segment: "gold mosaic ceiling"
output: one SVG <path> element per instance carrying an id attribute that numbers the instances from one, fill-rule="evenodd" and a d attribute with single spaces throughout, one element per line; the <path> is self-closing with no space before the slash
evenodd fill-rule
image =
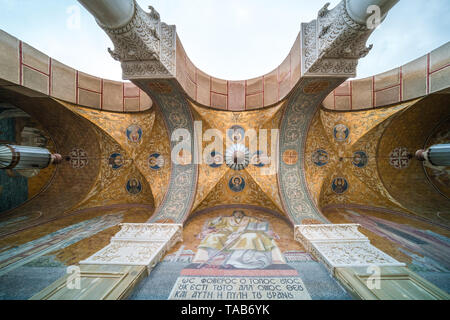
<path id="1" fill-rule="evenodd" d="M 403 175 L 408 173 L 407 169 L 401 171 L 401 154 L 397 155 L 399 163 L 392 164 L 394 151 L 402 148 L 405 143 L 397 145 L 395 140 L 380 154 L 380 142 L 389 130 L 396 132 L 391 123 L 409 119 L 406 112 L 423 100 L 419 99 L 385 108 L 354 112 L 334 112 L 319 110 L 314 117 L 307 136 L 305 154 L 305 174 L 310 192 L 315 203 L 320 209 L 324 209 L 348 205 L 354 205 L 384 208 L 388 210 L 419 214 L 399 196 L 391 185 L 386 185 L 379 169 L 388 166 L 397 173 Z M 202 150 L 206 156 L 198 167 L 198 182 L 191 213 L 226 205 L 250 205 L 264 208 L 285 214 L 278 190 L 277 171 L 266 173 L 270 165 L 264 163 L 264 156 L 270 157 L 278 145 L 271 145 L 272 134 L 271 129 L 278 129 L 284 109 L 283 102 L 271 108 L 256 111 L 240 112 L 219 111 L 201 107 L 191 102 L 191 110 L 197 125 L 201 124 Z M 101 206 L 127 203 L 152 205 L 157 209 L 166 195 L 171 173 L 171 152 L 169 139 L 163 118 L 156 109 L 137 114 L 119 114 L 94 110 L 60 102 L 65 107 L 94 124 L 102 152 L 100 172 L 93 187 L 74 209 L 83 209 Z M 267 130 L 267 150 L 250 148 L 248 139 L 230 141 L 231 128 L 241 128 L 246 133 L 254 130 L 259 137 L 263 128 Z M 226 151 L 235 143 L 242 144 L 248 148 L 249 163 L 241 170 L 235 170 L 226 164 Z M 211 148 L 212 139 L 205 136 L 209 129 L 216 129 L 224 139 L 222 149 Z M 134 180 L 139 181 L 138 186 L 129 184 Z M 261 161 L 255 163 L 255 157 Z"/>
<path id="2" fill-rule="evenodd" d="M 258 206 L 274 210 L 279 212 L 283 212 L 281 201 L 278 192 L 278 187 L 276 171 L 267 174 L 268 165 L 254 160 L 258 155 L 270 157 L 272 150 L 271 142 L 272 138 L 272 129 L 278 129 L 283 108 L 283 104 L 279 104 L 271 108 L 262 110 L 245 112 L 234 112 L 218 111 L 201 107 L 191 103 L 195 121 L 201 121 L 203 135 L 210 129 L 217 129 L 223 138 L 223 146 L 221 152 L 206 148 L 212 141 L 203 141 L 203 149 L 205 154 L 214 153 L 220 163 L 212 165 L 204 162 L 199 165 L 199 182 L 192 212 L 225 204 L 246 204 Z M 234 143 L 241 144 L 249 149 L 249 157 L 250 163 L 242 170 L 235 170 L 226 165 L 226 150 L 232 148 Z M 231 141 L 229 131 L 233 128 L 242 128 L 245 133 L 254 130 L 259 138 L 262 129 L 267 129 L 267 150 L 256 149 L 252 150 L 249 144 L 249 139 L 244 140 L 242 135 L 235 141 Z"/>

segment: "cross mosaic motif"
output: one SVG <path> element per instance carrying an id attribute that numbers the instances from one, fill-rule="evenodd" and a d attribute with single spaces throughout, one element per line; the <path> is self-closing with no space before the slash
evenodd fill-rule
<path id="1" fill-rule="evenodd" d="M 88 156 L 86 151 L 82 149 L 78 148 L 77 149 L 73 149 L 70 154 L 70 162 L 72 167 L 76 169 L 80 169 L 84 167 L 88 164 Z"/>

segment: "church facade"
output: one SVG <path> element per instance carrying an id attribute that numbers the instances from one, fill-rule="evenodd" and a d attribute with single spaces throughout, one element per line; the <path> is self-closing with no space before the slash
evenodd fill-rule
<path id="1" fill-rule="evenodd" d="M 365 43 L 375 28 L 366 23 L 370 17 L 366 9 L 369 4 L 380 5 L 380 24 L 398 0 L 344 0 L 334 8 L 325 5 L 312 22 L 304 23 L 286 59 L 274 71 L 257 78 L 239 81 L 220 80 L 200 70 L 190 61 L 174 26 L 165 24 L 152 6 L 147 13 L 133 0 L 96 1 L 78 0 L 96 19 L 115 46 L 110 55 L 122 65 L 124 82 L 103 79 L 73 69 L 39 51 L 4 30 L 0 30 L 0 146 L 0 287 L 0 299 L 55 299 L 298 300 L 321 299 L 449 299 L 450 281 L 450 163 L 444 149 L 450 144 L 450 42 L 396 69 L 354 81 L 358 61 L 372 49 Z M 433 146 L 441 146 L 443 157 L 437 162 Z M 33 164 L 39 152 L 45 163 Z"/>

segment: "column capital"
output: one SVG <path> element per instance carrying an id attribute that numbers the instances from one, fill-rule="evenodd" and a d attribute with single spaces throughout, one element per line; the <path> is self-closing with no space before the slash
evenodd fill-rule
<path id="1" fill-rule="evenodd" d="M 356 69 L 359 59 L 364 57 L 370 52 L 372 45 L 366 48 L 366 43 L 369 37 L 374 30 L 368 27 L 366 23 L 361 24 L 350 16 L 347 6 L 348 1 L 343 0 L 333 9 L 328 9 L 330 4 L 328 3 L 319 11 L 317 19 L 307 23 L 303 23 L 301 29 L 302 40 L 301 44 L 302 48 L 302 64 L 303 76 L 311 76 L 315 77 L 319 76 L 342 77 L 346 78 L 356 76 Z"/>
<path id="2" fill-rule="evenodd" d="M 159 13 L 151 6 L 149 7 L 150 11 L 146 12 L 135 2 L 133 15 L 130 21 L 126 24 L 117 28 L 111 28 L 97 21 L 99 25 L 111 39 L 114 45 L 114 50 L 108 49 L 112 57 L 116 60 L 121 62 L 123 73 L 123 79 L 127 80 L 148 79 L 155 79 L 174 78 L 176 75 L 176 26 L 167 24 L 161 21 Z"/>

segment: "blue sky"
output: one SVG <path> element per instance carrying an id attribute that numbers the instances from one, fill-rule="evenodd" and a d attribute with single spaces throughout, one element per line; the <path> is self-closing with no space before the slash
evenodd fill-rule
<path id="1" fill-rule="evenodd" d="M 139 5 L 146 9 L 148 5 L 153 5 L 166 23 L 177 25 L 177 32 L 190 58 L 202 70 L 216 77 L 232 80 L 252 78 L 269 72 L 284 60 L 300 30 L 300 24 L 315 19 L 318 11 L 326 1 L 295 0 L 138 0 Z M 93 18 L 74 0 L 0 0 L 0 28 L 60 61 L 82 71 L 105 78 L 121 80 L 121 71 L 119 63 L 113 60 L 107 52 L 107 48 L 112 46 L 111 41 L 96 24 Z M 370 54 L 359 62 L 358 78 L 365 77 L 391 69 L 413 60 L 442 45 L 450 40 L 450 0 L 401 0 L 392 10 L 383 24 L 374 32 L 369 40 L 374 46 Z M 80 14 L 79 24 L 75 23 L 74 14 L 79 10 Z M 340 0 L 328 0 L 333 8 Z"/>

